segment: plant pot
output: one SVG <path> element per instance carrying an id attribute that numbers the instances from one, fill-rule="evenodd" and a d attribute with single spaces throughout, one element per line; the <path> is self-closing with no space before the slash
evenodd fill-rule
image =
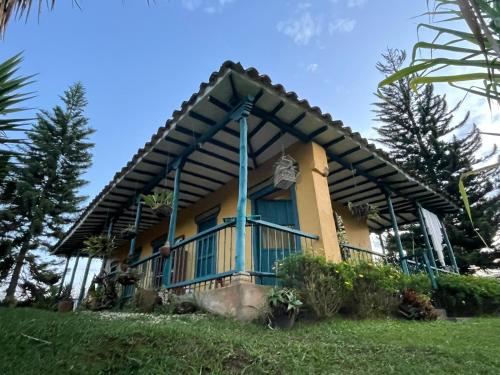
<path id="1" fill-rule="evenodd" d="M 171 247 L 169 242 L 167 241 L 159 250 L 161 255 L 164 257 L 168 257 L 171 253 Z"/>
<path id="2" fill-rule="evenodd" d="M 125 272 L 118 275 L 116 281 L 122 285 L 125 286 L 132 285 L 136 284 L 139 278 L 138 275 L 131 273 Z"/>
<path id="3" fill-rule="evenodd" d="M 350 205 L 349 208 L 350 213 L 356 218 L 360 219 L 367 218 L 370 212 L 370 205 L 366 203 L 358 205 Z"/>
<path id="4" fill-rule="evenodd" d="M 153 211 L 156 216 L 164 218 L 170 216 L 172 209 L 170 206 L 161 206 L 154 209 L 153 210 Z"/>
<path id="5" fill-rule="evenodd" d="M 293 310 L 292 312 L 286 313 L 271 315 L 270 320 L 271 320 L 271 324 L 273 328 L 285 329 L 289 329 L 293 327 L 296 321 L 297 316 L 298 314 L 298 310 Z"/>
<path id="6" fill-rule="evenodd" d="M 121 232 L 121 238 L 129 240 L 134 239 L 132 238 L 136 237 L 137 233 L 135 229 L 126 229 L 122 231 Z"/>
<path id="7" fill-rule="evenodd" d="M 73 310 L 74 304 L 73 300 L 60 300 L 58 304 L 58 312 L 72 312 Z"/>

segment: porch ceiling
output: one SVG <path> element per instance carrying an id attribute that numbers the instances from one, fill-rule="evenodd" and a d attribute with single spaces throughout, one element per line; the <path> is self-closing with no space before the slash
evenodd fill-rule
<path id="1" fill-rule="evenodd" d="M 398 168 L 388 155 L 338 121 L 333 121 L 329 114 L 322 114 L 319 108 L 310 106 L 306 100 L 300 100 L 295 93 L 285 91 L 281 85 L 273 85 L 268 77 L 260 74 L 253 68 L 245 70 L 240 64 L 225 62 L 218 71 L 212 74 L 208 83 L 201 84 L 199 92 L 194 94 L 185 102 L 132 159 L 92 201 L 66 235 L 52 250 L 56 253 L 71 253 L 82 247 L 83 241 L 90 235 L 103 232 L 108 219 L 115 217 L 113 235 L 134 222 L 135 210 L 134 197 L 136 193 L 147 192 L 156 186 L 173 189 L 174 171 L 168 171 L 175 159 L 191 146 L 197 144 L 196 148 L 187 158 L 181 175 L 179 208 L 186 208 L 238 176 L 238 160 L 239 128 L 236 122 L 230 121 L 209 140 L 199 144 L 200 137 L 221 122 L 226 122 L 228 114 L 241 99 L 249 95 L 255 98 L 254 106 L 248 119 L 249 133 L 249 168 L 255 168 L 297 141 L 313 141 L 323 146 L 327 151 L 329 162 L 328 182 L 332 199 L 344 204 L 369 202 L 380 207 L 381 220 L 368 222 L 372 230 L 380 230 L 391 225 L 381 184 L 387 185 L 392 193 L 394 206 L 399 224 L 417 220 L 413 202 L 418 201 L 427 209 L 442 214 L 458 208 L 450 199 L 430 189 Z M 160 221 L 147 206 L 143 206 L 140 231 L 146 230 Z"/>

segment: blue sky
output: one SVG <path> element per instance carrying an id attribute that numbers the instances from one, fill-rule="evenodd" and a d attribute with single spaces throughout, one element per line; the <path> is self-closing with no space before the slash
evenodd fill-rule
<path id="1" fill-rule="evenodd" d="M 85 189 L 86 194 L 94 196 L 168 118 L 224 60 L 240 61 L 246 67 L 252 66 L 325 111 L 365 135 L 373 124 L 371 106 L 380 76 L 374 66 L 385 47 L 409 48 L 415 42 L 417 20 L 411 18 L 425 11 L 425 1 L 405 0 L 270 1 L 218 0 L 159 0 L 149 6 L 146 0 L 124 1 L 117 0 L 99 1 L 79 0 L 81 9 L 71 5 L 71 1 L 58 1 L 53 12 L 43 9 L 39 21 L 35 14 L 27 21 L 14 21 L 9 25 L 1 51 L 2 59 L 24 50 L 23 74 L 38 74 L 33 88 L 38 94 L 28 105 L 35 108 L 51 108 L 57 101 L 58 96 L 73 82 L 80 81 L 86 86 L 89 103 L 87 114 L 97 132 L 95 136 L 94 165 L 86 176 L 90 183 Z"/>

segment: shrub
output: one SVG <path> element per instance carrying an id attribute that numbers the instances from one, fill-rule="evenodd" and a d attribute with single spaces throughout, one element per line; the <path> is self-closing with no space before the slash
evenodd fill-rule
<path id="1" fill-rule="evenodd" d="M 287 258 L 278 266 L 279 276 L 282 280 L 284 286 L 299 290 L 305 306 L 312 311 L 317 318 L 326 318 L 331 317 L 337 313 L 345 301 L 352 286 L 352 282 L 350 281 L 349 270 L 344 263 L 338 264 L 329 263 L 322 257 L 316 257 L 304 254 L 297 254 Z"/>
<path id="2" fill-rule="evenodd" d="M 360 318 L 375 318 L 389 316 L 396 312 L 400 301 L 401 291 L 401 286 L 403 282 L 403 275 L 396 267 L 385 265 L 379 265 L 368 263 L 360 263 L 351 265 L 354 276 L 353 279 L 353 285 L 351 297 L 346 307 L 349 312 Z"/>
<path id="3" fill-rule="evenodd" d="M 399 289 L 403 291 L 406 290 L 410 290 L 414 291 L 419 294 L 423 294 L 427 296 L 431 297 L 433 293 L 432 286 L 429 278 L 426 273 L 422 272 L 417 274 L 407 275 L 401 273 L 400 278 L 400 282 Z"/>
<path id="4" fill-rule="evenodd" d="M 448 314 L 454 316 L 469 316 L 485 314 L 500 314 L 500 281 L 498 280 L 481 277 L 451 274 L 441 275 L 437 278 L 438 287 L 435 291 L 433 297 L 438 306 L 446 309 Z"/>

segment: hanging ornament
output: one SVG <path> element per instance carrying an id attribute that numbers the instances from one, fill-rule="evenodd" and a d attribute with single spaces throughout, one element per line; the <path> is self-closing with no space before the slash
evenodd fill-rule
<path id="1" fill-rule="evenodd" d="M 290 155 L 283 154 L 279 160 L 274 164 L 274 187 L 276 188 L 285 190 L 290 188 L 297 180 L 298 174 L 298 170 L 296 166 L 296 162 Z"/>

